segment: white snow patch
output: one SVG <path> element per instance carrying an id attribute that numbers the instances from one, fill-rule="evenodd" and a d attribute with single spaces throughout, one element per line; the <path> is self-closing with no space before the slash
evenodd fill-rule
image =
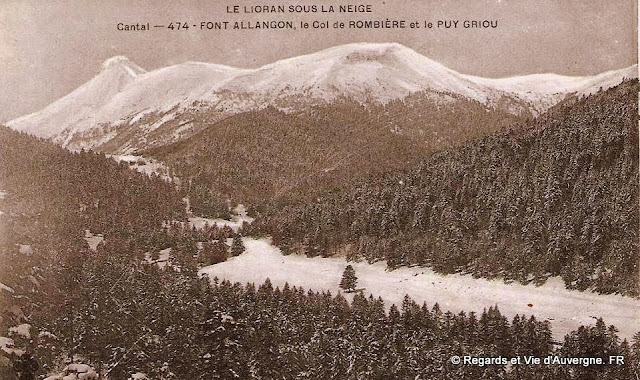
<path id="1" fill-rule="evenodd" d="M 29 339 L 31 338 L 30 330 L 31 326 L 32 325 L 24 323 L 19 325 L 15 326 L 9 328 L 9 333 L 12 334 L 16 334 L 26 338 Z"/>
<path id="2" fill-rule="evenodd" d="M 286 281 L 292 286 L 299 286 L 316 291 L 330 290 L 334 295 L 340 290 L 338 286 L 345 267 L 350 263 L 354 268 L 359 281 L 357 287 L 376 297 L 380 296 L 389 307 L 392 303 L 400 305 L 406 293 L 419 304 L 426 302 L 431 306 L 437 302 L 443 310 L 481 312 L 486 308 L 497 304 L 501 312 L 510 318 L 517 314 L 535 315 L 540 320 L 551 319 L 555 338 L 559 339 L 582 324 L 594 325 L 595 319 L 590 316 L 603 317 L 607 324 L 614 324 L 620 331 L 620 337 L 630 339 L 640 328 L 640 300 L 616 295 L 601 295 L 593 293 L 567 290 L 560 278 L 552 278 L 542 286 L 507 284 L 498 280 L 476 279 L 468 275 L 440 275 L 427 268 L 415 267 L 387 271 L 385 263 L 348 262 L 343 258 L 309 258 L 298 255 L 284 255 L 266 239 L 244 238 L 245 252 L 224 262 L 203 268 L 199 272 L 212 278 L 226 279 L 233 282 L 262 284 L 268 277 L 275 286 L 283 286 Z"/>
<path id="3" fill-rule="evenodd" d="M 91 250 L 95 251 L 97 250 L 97 246 L 104 240 L 104 238 L 102 234 L 95 234 L 91 233 L 88 229 L 86 230 L 85 231 L 85 236 L 84 238 L 88 245 Z"/>
<path id="4" fill-rule="evenodd" d="M 14 293 L 15 291 L 10 287 L 2 283 L 0 283 L 0 290 L 2 290 L 6 291 L 10 293 Z"/>
<path id="5" fill-rule="evenodd" d="M 51 333 L 48 331 L 41 331 L 38 335 L 39 338 L 46 338 L 53 339 L 57 339 L 57 337 L 56 335 Z"/>
<path id="6" fill-rule="evenodd" d="M 138 372 L 131 375 L 128 380 L 141 380 L 148 379 L 147 375 L 141 372 Z"/>
<path id="7" fill-rule="evenodd" d="M 139 121 L 146 115 L 151 111 L 148 110 L 144 110 L 136 114 L 129 122 L 130 125 L 132 125 L 138 122 Z"/>
<path id="8" fill-rule="evenodd" d="M 112 158 L 119 162 L 125 162 L 130 163 L 130 167 L 137 171 L 145 174 L 148 176 L 155 174 L 159 176 L 166 181 L 170 182 L 174 179 L 169 174 L 169 168 L 161 162 L 154 159 L 141 156 L 131 155 L 106 155 Z"/>
<path id="9" fill-rule="evenodd" d="M 145 253 L 145 261 L 150 264 L 157 264 L 160 269 L 164 269 L 168 265 L 173 266 L 171 252 L 172 248 L 167 248 L 159 251 L 158 259 L 153 260 L 150 253 Z"/>
<path id="10" fill-rule="evenodd" d="M 171 113 L 168 113 L 163 116 L 148 127 L 149 131 L 155 130 L 156 129 L 160 127 L 167 122 L 173 120 L 177 114 L 174 112 Z"/>
<path id="11" fill-rule="evenodd" d="M 62 373 L 51 375 L 44 380 L 89 380 L 98 379 L 99 377 L 95 369 L 86 364 L 74 363 L 65 367 Z"/>
<path id="12" fill-rule="evenodd" d="M 239 204 L 233 209 L 234 213 L 231 220 L 219 219 L 215 219 L 200 217 L 188 217 L 190 227 L 194 227 L 197 229 L 203 229 L 206 225 L 211 226 L 215 225 L 220 228 L 227 226 L 231 228 L 235 232 L 237 232 L 244 222 L 251 223 L 253 222 L 254 218 L 248 216 L 247 213 L 246 208 L 243 204 Z"/>
<path id="13" fill-rule="evenodd" d="M 29 255 L 33 254 L 33 250 L 31 246 L 31 245 L 20 244 L 19 251 L 20 253 L 25 255 Z"/>
<path id="14" fill-rule="evenodd" d="M 0 349 L 5 350 L 6 352 L 6 348 L 13 345 L 14 343 L 13 339 L 11 339 L 6 337 L 0 336 Z"/>
<path id="15" fill-rule="evenodd" d="M 193 127 L 193 121 L 188 121 L 190 122 L 185 122 L 180 124 L 178 128 L 174 131 L 172 135 L 174 139 L 175 140 L 176 140 L 181 137 L 184 133 Z"/>
<path id="16" fill-rule="evenodd" d="M 6 337 L 0 336 L 0 350 L 4 352 L 9 355 L 14 354 L 18 355 L 19 356 L 23 355 L 25 351 L 21 349 L 16 349 L 12 346 L 14 346 L 14 340 Z"/>

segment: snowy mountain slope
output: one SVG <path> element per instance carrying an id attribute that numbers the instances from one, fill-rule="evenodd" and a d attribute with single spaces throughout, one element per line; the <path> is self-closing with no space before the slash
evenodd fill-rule
<path id="1" fill-rule="evenodd" d="M 503 109 L 515 114 L 541 113 L 571 92 L 589 92 L 617 84 L 625 76 L 637 77 L 635 67 L 588 77 L 565 77 L 552 74 L 543 74 L 501 79 L 489 79 L 460 74 L 408 48 L 396 43 L 355 43 L 331 48 L 311 54 L 282 60 L 254 69 L 240 69 L 214 64 L 190 62 L 147 72 L 123 57 L 115 57 L 106 61 L 98 75 L 71 93 L 41 110 L 8 123 L 9 127 L 53 140 L 71 148 L 102 148 L 112 153 L 126 153 L 152 145 L 164 145 L 196 133 L 188 123 L 176 122 L 176 115 L 207 109 L 209 123 L 231 115 L 272 105 L 288 112 L 346 97 L 360 101 L 387 102 L 420 91 L 432 93 L 435 98 L 446 102 L 449 94 L 476 100 L 488 106 Z"/>
<path id="2" fill-rule="evenodd" d="M 41 137 L 49 138 L 57 135 L 67 128 L 77 129 L 83 127 L 88 128 L 98 121 L 95 116 L 111 102 L 114 97 L 146 71 L 130 61 L 125 57 L 117 56 L 106 60 L 103 64 L 100 72 L 93 78 L 72 92 L 41 110 L 14 120 L 9 123 L 13 128 Z"/>
<path id="3" fill-rule="evenodd" d="M 220 65 L 194 62 L 188 62 L 183 64 L 172 66 L 147 73 L 120 93 L 116 94 L 101 110 L 99 120 L 103 122 L 115 121 L 123 118 L 123 109 L 128 111 L 125 116 L 147 111 L 168 110 L 179 104 L 188 105 L 196 101 L 202 101 L 213 102 L 217 100 L 215 93 L 224 82 L 243 72 L 242 70 Z"/>
<path id="4" fill-rule="evenodd" d="M 638 78 L 638 68 L 637 64 L 626 68 L 609 71 L 592 76 L 581 76 L 575 77 L 552 74 L 535 74 L 513 77 L 494 79 L 465 75 L 463 76 L 476 83 L 482 84 L 511 94 L 530 104 L 537 105 L 536 110 L 542 112 L 564 98 L 567 94 L 586 95 L 596 92 L 601 88 L 605 89 L 617 85 L 624 79 L 631 79 Z"/>
<path id="5" fill-rule="evenodd" d="M 308 55 L 282 60 L 237 77 L 225 84 L 224 88 L 233 92 L 250 92 L 257 95 L 295 95 L 301 92 L 310 96 L 330 100 L 340 96 L 352 97 L 362 100 L 367 99 L 381 101 L 400 98 L 410 93 L 425 90 L 456 93 L 480 101 L 486 101 L 488 89 L 484 85 L 475 83 L 463 77 L 459 74 L 399 44 L 366 44 L 362 43 L 339 46 Z"/>

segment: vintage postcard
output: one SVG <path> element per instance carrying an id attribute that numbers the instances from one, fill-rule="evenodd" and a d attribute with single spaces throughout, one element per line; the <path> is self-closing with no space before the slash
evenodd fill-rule
<path id="1" fill-rule="evenodd" d="M 143 0 L 84 1 L 7 0 L 0 4 L 0 239 L 0 379 L 640 379 L 640 269 L 637 2 L 633 0 L 389 0 L 359 1 L 309 0 Z"/>

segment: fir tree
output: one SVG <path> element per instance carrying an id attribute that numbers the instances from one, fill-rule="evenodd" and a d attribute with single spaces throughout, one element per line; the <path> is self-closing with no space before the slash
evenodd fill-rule
<path id="1" fill-rule="evenodd" d="M 235 235 L 232 242 L 231 251 L 232 256 L 238 256 L 246 250 L 242 241 L 241 235 Z"/>
<path id="2" fill-rule="evenodd" d="M 351 265 L 347 265 L 345 269 L 339 286 L 343 289 L 348 292 L 354 291 L 357 283 L 357 278 L 355 274 L 355 271 Z"/>

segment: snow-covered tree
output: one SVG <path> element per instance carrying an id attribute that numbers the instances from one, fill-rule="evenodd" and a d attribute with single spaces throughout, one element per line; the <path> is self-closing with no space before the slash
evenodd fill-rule
<path id="1" fill-rule="evenodd" d="M 239 255 L 245 251 L 245 249 L 244 244 L 243 244 L 241 235 L 235 235 L 233 239 L 231 249 L 231 255 L 235 257 Z"/>
<path id="2" fill-rule="evenodd" d="M 347 265 L 345 269 L 339 286 L 343 289 L 348 292 L 354 291 L 357 283 L 357 279 L 355 271 L 351 265 Z"/>

